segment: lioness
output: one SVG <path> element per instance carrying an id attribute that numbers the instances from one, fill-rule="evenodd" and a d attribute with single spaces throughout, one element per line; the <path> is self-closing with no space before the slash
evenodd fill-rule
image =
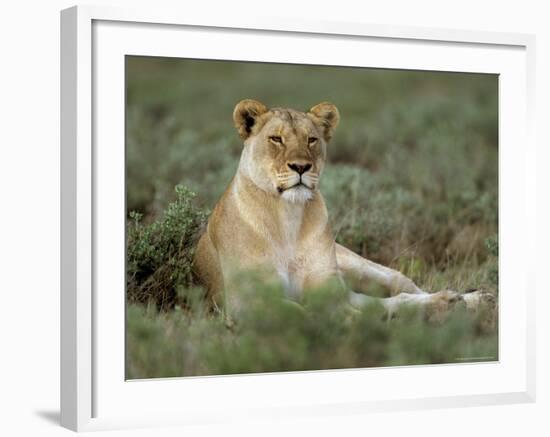
<path id="1" fill-rule="evenodd" d="M 244 269 L 258 269 L 282 280 L 289 297 L 298 300 L 305 291 L 331 280 L 354 285 L 353 291 L 349 290 L 351 306 L 359 306 L 373 298 L 363 294 L 369 281 L 375 281 L 388 290 L 388 296 L 380 300 L 391 313 L 402 303 L 414 303 L 442 308 L 446 308 L 462 296 L 458 293 L 448 290 L 427 294 L 401 273 L 368 260 L 336 243 L 329 222 L 327 210 L 319 185 L 327 157 L 327 144 L 339 122 L 339 111 L 333 104 L 324 102 L 312 107 L 307 113 L 285 108 L 269 108 L 256 100 L 243 100 L 236 105 L 233 114 L 234 124 L 244 144 L 237 172 L 210 216 L 206 230 L 199 241 L 194 264 L 196 273 L 206 288 L 212 303 L 229 311 L 238 301 L 238 285 L 230 283 L 234 273 Z"/>

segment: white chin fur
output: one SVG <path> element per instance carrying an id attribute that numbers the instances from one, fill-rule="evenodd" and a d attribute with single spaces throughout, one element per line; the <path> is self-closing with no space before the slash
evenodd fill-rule
<path id="1" fill-rule="evenodd" d="M 303 186 L 297 186 L 299 187 L 292 188 L 285 190 L 282 194 L 282 198 L 287 201 L 293 203 L 304 203 L 312 199 L 314 193 L 309 189 Z"/>

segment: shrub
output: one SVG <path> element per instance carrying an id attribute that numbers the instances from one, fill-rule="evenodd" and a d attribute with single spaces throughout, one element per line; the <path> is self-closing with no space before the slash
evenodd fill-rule
<path id="1" fill-rule="evenodd" d="M 130 305 L 128 313 L 127 378 L 140 378 L 247 373 L 389 366 L 396 365 L 454 363 L 481 359 L 490 361 L 498 359 L 498 346 L 496 324 L 487 325 L 487 313 L 480 311 L 472 314 L 459 305 L 442 324 L 429 322 L 422 311 L 413 307 L 401 309 L 396 318 L 389 322 L 381 305 L 373 302 L 354 315 L 348 311 L 346 294 L 337 288 L 326 287 L 313 291 L 305 297 L 301 308 L 285 299 L 281 286 L 259 282 L 256 277 L 243 277 L 241 291 L 247 302 L 247 306 L 231 329 L 226 328 L 222 314 L 206 316 L 179 309 L 160 313 L 152 306 Z"/>
<path id="2" fill-rule="evenodd" d="M 192 264 L 196 242 L 201 230 L 206 222 L 207 212 L 199 209 L 193 205 L 194 193 L 182 186 L 176 186 L 176 200 L 169 204 L 164 214 L 160 219 L 149 224 L 142 224 L 142 214 L 135 212 L 130 212 L 127 227 L 127 298 L 129 302 L 136 302 L 145 303 L 152 301 L 161 309 L 171 308 L 177 303 L 186 304 L 178 301 L 178 291 L 192 286 Z"/>

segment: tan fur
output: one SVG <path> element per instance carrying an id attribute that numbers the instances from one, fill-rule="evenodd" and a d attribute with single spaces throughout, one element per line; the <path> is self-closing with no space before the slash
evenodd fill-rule
<path id="1" fill-rule="evenodd" d="M 236 273 L 244 269 L 260 269 L 268 276 L 283 281 L 290 297 L 297 298 L 307 289 L 333 279 L 342 283 L 342 278 L 354 278 L 359 285 L 373 280 L 382 284 L 390 291 L 390 295 L 408 292 L 400 298 L 386 301 L 389 308 L 402 301 L 427 301 L 425 293 L 410 280 L 398 272 L 367 260 L 336 244 L 329 223 L 326 206 L 318 187 L 326 161 L 327 145 L 340 118 L 337 108 L 329 103 L 322 103 L 305 112 L 282 108 L 269 109 L 262 103 L 252 100 L 242 100 L 236 107 L 233 114 L 235 126 L 245 144 L 237 172 L 211 214 L 206 231 L 199 241 L 194 268 L 216 306 L 238 305 L 237 284 L 232 284 Z M 454 297 L 440 294 L 437 301 L 450 300 Z M 352 303 L 362 301 L 353 295 Z"/>

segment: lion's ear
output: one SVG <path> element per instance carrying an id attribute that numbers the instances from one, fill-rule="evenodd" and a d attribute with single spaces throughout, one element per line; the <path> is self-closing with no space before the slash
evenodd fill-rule
<path id="1" fill-rule="evenodd" d="M 246 99 L 239 102 L 234 109 L 233 116 L 234 123 L 237 130 L 242 139 L 247 139 L 250 135 L 253 127 L 257 121 L 257 117 L 267 112 L 268 108 L 261 102 L 249 99 Z"/>
<path id="2" fill-rule="evenodd" d="M 340 118 L 339 112 L 336 106 L 332 104 L 327 102 L 323 102 L 313 107 L 309 110 L 309 114 L 313 115 L 313 119 L 323 130 L 323 134 L 326 141 L 329 141 L 335 128 L 336 128 L 339 122 Z"/>

